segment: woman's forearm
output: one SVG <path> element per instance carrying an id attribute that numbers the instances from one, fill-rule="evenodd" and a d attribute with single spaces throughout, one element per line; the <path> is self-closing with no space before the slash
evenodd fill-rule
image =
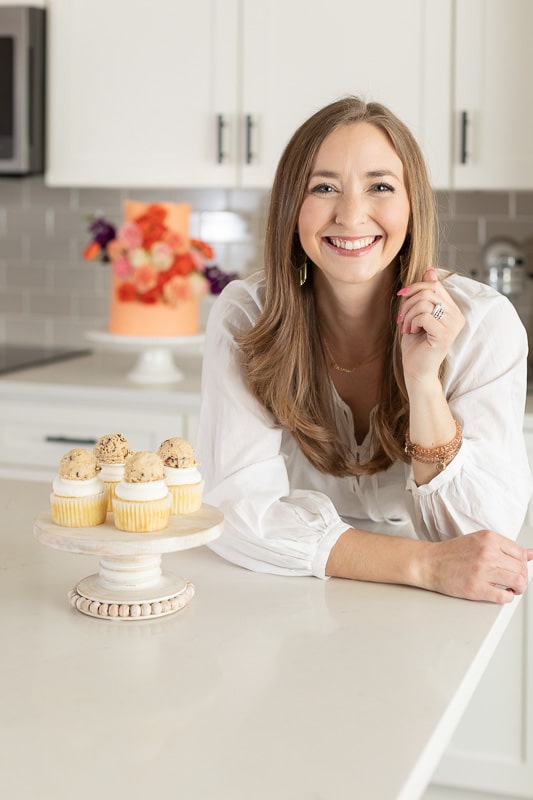
<path id="1" fill-rule="evenodd" d="M 418 586 L 423 585 L 422 552 L 429 543 L 407 538 L 391 536 L 350 528 L 339 538 L 330 553 L 326 566 L 326 575 L 330 576 L 386 583 L 395 583 Z"/>
<path id="2" fill-rule="evenodd" d="M 395 583 L 414 586 L 461 598 L 505 603 L 524 592 L 528 581 L 527 561 L 533 559 L 533 549 L 525 549 L 515 542 L 493 531 L 484 530 L 436 543 L 379 534 L 350 528 L 340 537 L 330 553 L 326 566 L 326 576 L 386 583 Z"/>

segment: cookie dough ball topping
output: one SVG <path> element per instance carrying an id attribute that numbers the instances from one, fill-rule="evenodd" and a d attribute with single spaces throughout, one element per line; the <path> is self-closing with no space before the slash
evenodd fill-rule
<path id="1" fill-rule="evenodd" d="M 165 466 L 176 468 L 188 468 L 198 465 L 199 462 L 196 461 L 194 451 L 192 445 L 188 440 L 179 437 L 175 437 L 166 440 L 161 444 L 158 450 L 158 454 L 161 458 Z"/>
<path id="2" fill-rule="evenodd" d="M 128 441 L 124 435 L 120 433 L 112 433 L 101 436 L 97 441 L 93 449 L 94 454 L 99 462 L 105 464 L 123 464 L 131 453 Z"/>
<path id="3" fill-rule="evenodd" d="M 59 473 L 60 477 L 71 480 L 88 480 L 96 477 L 100 469 L 95 455 L 87 449 L 81 448 L 75 448 L 66 453 L 61 459 L 59 467 Z"/>
<path id="4" fill-rule="evenodd" d="M 165 474 L 163 462 L 157 454 L 147 451 L 137 451 L 129 456 L 125 464 L 124 481 L 131 483 L 137 483 L 161 480 L 165 480 Z"/>

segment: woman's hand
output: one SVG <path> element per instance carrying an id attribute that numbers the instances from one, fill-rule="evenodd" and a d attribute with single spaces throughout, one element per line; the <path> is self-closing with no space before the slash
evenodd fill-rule
<path id="1" fill-rule="evenodd" d="M 527 562 L 533 559 L 533 549 L 525 549 L 515 542 L 491 530 L 481 530 L 476 532 L 441 542 L 430 544 L 425 553 L 426 562 L 422 566 L 422 578 L 421 585 L 425 588 L 448 595 L 473 600 L 480 600 L 502 603 L 510 602 L 516 594 L 522 594 L 528 585 L 528 571 Z"/>
<path id="2" fill-rule="evenodd" d="M 425 273 L 422 281 L 410 285 L 401 289 L 399 293 L 403 299 L 397 322 L 401 327 L 402 337 L 402 356 L 405 380 L 422 381 L 426 379 L 436 379 L 441 365 L 454 341 L 464 325 L 464 318 L 460 310 L 439 280 L 435 268 L 429 268 Z M 435 309 L 440 305 L 443 314 L 440 319 L 434 318 Z"/>

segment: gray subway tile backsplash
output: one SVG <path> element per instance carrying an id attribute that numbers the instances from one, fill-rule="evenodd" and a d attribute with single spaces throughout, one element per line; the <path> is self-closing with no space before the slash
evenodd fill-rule
<path id="1" fill-rule="evenodd" d="M 191 205 L 191 235 L 208 239 L 215 249 L 217 261 L 223 269 L 245 275 L 261 266 L 264 228 L 268 199 L 268 191 L 237 189 L 189 190 L 147 189 L 47 188 L 41 176 L 21 179 L 0 178 L 0 340 L 20 344 L 43 342 L 50 345 L 86 347 L 85 331 L 105 328 L 107 322 L 109 271 L 104 265 L 84 261 L 81 254 L 89 239 L 87 232 L 88 217 L 100 212 L 119 224 L 121 217 L 124 200 L 187 202 Z M 438 192 L 437 200 L 441 233 L 439 264 L 481 279 L 484 277 L 482 259 L 484 245 L 493 238 L 511 237 L 526 250 L 527 270 L 533 275 L 533 192 Z M 514 301 L 528 329 L 533 325 L 530 306 L 533 301 L 533 277 L 522 295 Z"/>

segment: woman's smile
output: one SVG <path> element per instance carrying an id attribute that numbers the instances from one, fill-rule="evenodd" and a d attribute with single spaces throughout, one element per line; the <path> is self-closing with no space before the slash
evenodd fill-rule
<path id="1" fill-rule="evenodd" d="M 340 255 L 359 256 L 367 253 L 370 249 L 381 237 L 379 236 L 366 236 L 368 237 L 354 238 L 324 237 L 324 241 L 335 250 L 340 251 Z"/>

